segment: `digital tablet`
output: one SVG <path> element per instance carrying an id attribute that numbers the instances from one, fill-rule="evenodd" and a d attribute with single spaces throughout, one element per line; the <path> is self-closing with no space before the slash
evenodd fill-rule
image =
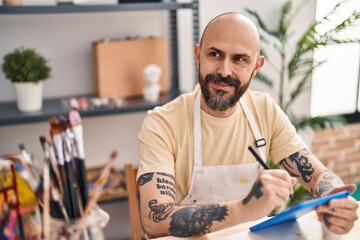
<path id="1" fill-rule="evenodd" d="M 329 195 L 324 197 L 311 200 L 300 203 L 289 209 L 283 212 L 278 215 L 258 224 L 251 227 L 250 226 L 250 231 L 254 232 L 255 231 L 275 225 L 288 221 L 294 220 L 314 210 L 316 206 L 320 205 L 325 204 L 331 200 L 331 199 L 335 199 L 342 198 L 349 196 L 351 192 L 347 190 L 341 192 Z"/>

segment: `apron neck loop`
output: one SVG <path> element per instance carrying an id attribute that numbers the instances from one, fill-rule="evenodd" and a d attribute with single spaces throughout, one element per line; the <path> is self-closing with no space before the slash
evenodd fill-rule
<path id="1" fill-rule="evenodd" d="M 193 131 L 194 137 L 194 166 L 202 166 L 202 160 L 201 145 L 202 139 L 201 132 L 202 134 L 201 127 L 201 90 L 195 95 L 194 108 L 194 127 Z M 256 147 L 260 152 L 260 156 L 266 161 L 266 156 L 265 152 L 266 140 L 262 137 L 254 119 L 250 112 L 249 108 L 247 106 L 244 96 L 240 98 L 240 103 L 242 107 L 253 134 L 255 138 Z"/>

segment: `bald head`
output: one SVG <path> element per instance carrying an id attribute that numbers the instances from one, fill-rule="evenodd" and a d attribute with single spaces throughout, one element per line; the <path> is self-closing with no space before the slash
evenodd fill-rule
<path id="1" fill-rule="evenodd" d="M 235 42 L 237 37 L 240 40 L 250 43 L 249 47 L 254 47 L 254 50 L 258 52 L 260 51 L 260 39 L 257 27 L 255 23 L 249 18 L 239 13 L 233 12 L 227 12 L 217 16 L 208 23 L 204 30 L 200 43 L 200 47 L 209 41 L 213 41 L 218 37 L 232 37 Z"/>

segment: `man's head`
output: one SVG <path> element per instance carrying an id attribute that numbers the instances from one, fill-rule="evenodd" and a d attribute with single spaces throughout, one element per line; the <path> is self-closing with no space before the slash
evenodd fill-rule
<path id="1" fill-rule="evenodd" d="M 224 13 L 211 20 L 205 29 L 199 45 L 195 45 L 195 52 L 199 66 L 199 79 L 202 92 L 206 103 L 212 110 L 219 111 L 225 111 L 236 104 L 247 89 L 251 80 L 262 66 L 264 62 L 264 57 L 259 55 L 260 49 L 260 44 L 259 35 L 256 25 L 248 18 L 238 13 Z"/>

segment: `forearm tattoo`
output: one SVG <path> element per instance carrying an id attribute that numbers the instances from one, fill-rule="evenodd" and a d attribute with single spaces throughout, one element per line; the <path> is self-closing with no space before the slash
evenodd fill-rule
<path id="1" fill-rule="evenodd" d="M 332 172 L 330 170 L 326 169 L 324 174 L 321 177 L 321 178 L 316 185 L 314 189 L 312 187 L 311 190 L 311 194 L 315 197 L 321 197 L 325 195 L 330 191 L 336 186 L 340 186 L 344 184 L 343 183 L 341 179 L 336 175 Z"/>
<path id="2" fill-rule="evenodd" d="M 255 182 L 251 189 L 249 194 L 242 200 L 243 204 L 245 205 L 250 201 L 252 197 L 256 197 L 254 198 L 258 199 L 263 195 L 263 191 L 262 193 L 261 189 L 263 185 L 261 181 L 257 181 L 259 182 Z"/>
<path id="3" fill-rule="evenodd" d="M 159 172 L 156 173 L 163 176 L 166 176 L 172 179 L 173 180 L 174 180 L 174 176 L 170 174 Z"/>
<path id="4" fill-rule="evenodd" d="M 174 181 L 170 181 L 165 178 L 156 177 L 156 187 L 160 192 L 161 196 L 162 195 L 170 196 L 175 202 L 176 196 L 175 184 Z M 159 174 L 163 176 L 169 176 L 167 175 Z M 174 178 L 170 175 L 172 178 L 172 179 Z"/>
<path id="5" fill-rule="evenodd" d="M 173 209 L 173 205 L 171 204 L 158 204 L 157 200 L 154 199 L 150 201 L 148 205 L 150 209 L 149 216 L 149 218 L 155 222 L 159 222 L 166 219 Z"/>
<path id="6" fill-rule="evenodd" d="M 146 183 L 152 180 L 153 178 L 154 173 L 148 173 L 141 175 L 138 180 L 138 184 L 141 186 L 142 186 Z M 173 180 L 174 180 L 174 176 L 170 174 L 159 172 L 156 173 L 163 176 L 166 176 L 172 179 Z"/>
<path id="7" fill-rule="evenodd" d="M 169 229 L 170 235 L 180 237 L 188 237 L 201 234 L 205 234 L 209 232 L 209 230 L 212 225 L 213 221 L 220 221 L 225 220 L 225 218 L 228 214 L 228 206 L 222 206 L 218 205 L 213 205 L 190 207 L 186 207 L 179 210 L 174 213 L 171 217 L 170 227 Z"/>
<path id="8" fill-rule="evenodd" d="M 138 185 L 141 186 L 142 186 L 153 179 L 153 177 L 154 173 L 147 173 L 142 175 L 141 175 L 138 180 Z"/>
<path id="9" fill-rule="evenodd" d="M 310 182 L 312 178 L 312 174 L 314 173 L 314 169 L 309 161 L 307 156 L 302 154 L 299 153 L 301 152 L 297 152 L 280 161 L 279 165 L 283 167 L 292 177 L 300 177 L 302 178 L 304 182 L 308 183 Z M 306 149 L 305 151 L 309 154 L 310 154 Z M 296 170 L 294 165 L 294 164 L 296 165 Z"/>

